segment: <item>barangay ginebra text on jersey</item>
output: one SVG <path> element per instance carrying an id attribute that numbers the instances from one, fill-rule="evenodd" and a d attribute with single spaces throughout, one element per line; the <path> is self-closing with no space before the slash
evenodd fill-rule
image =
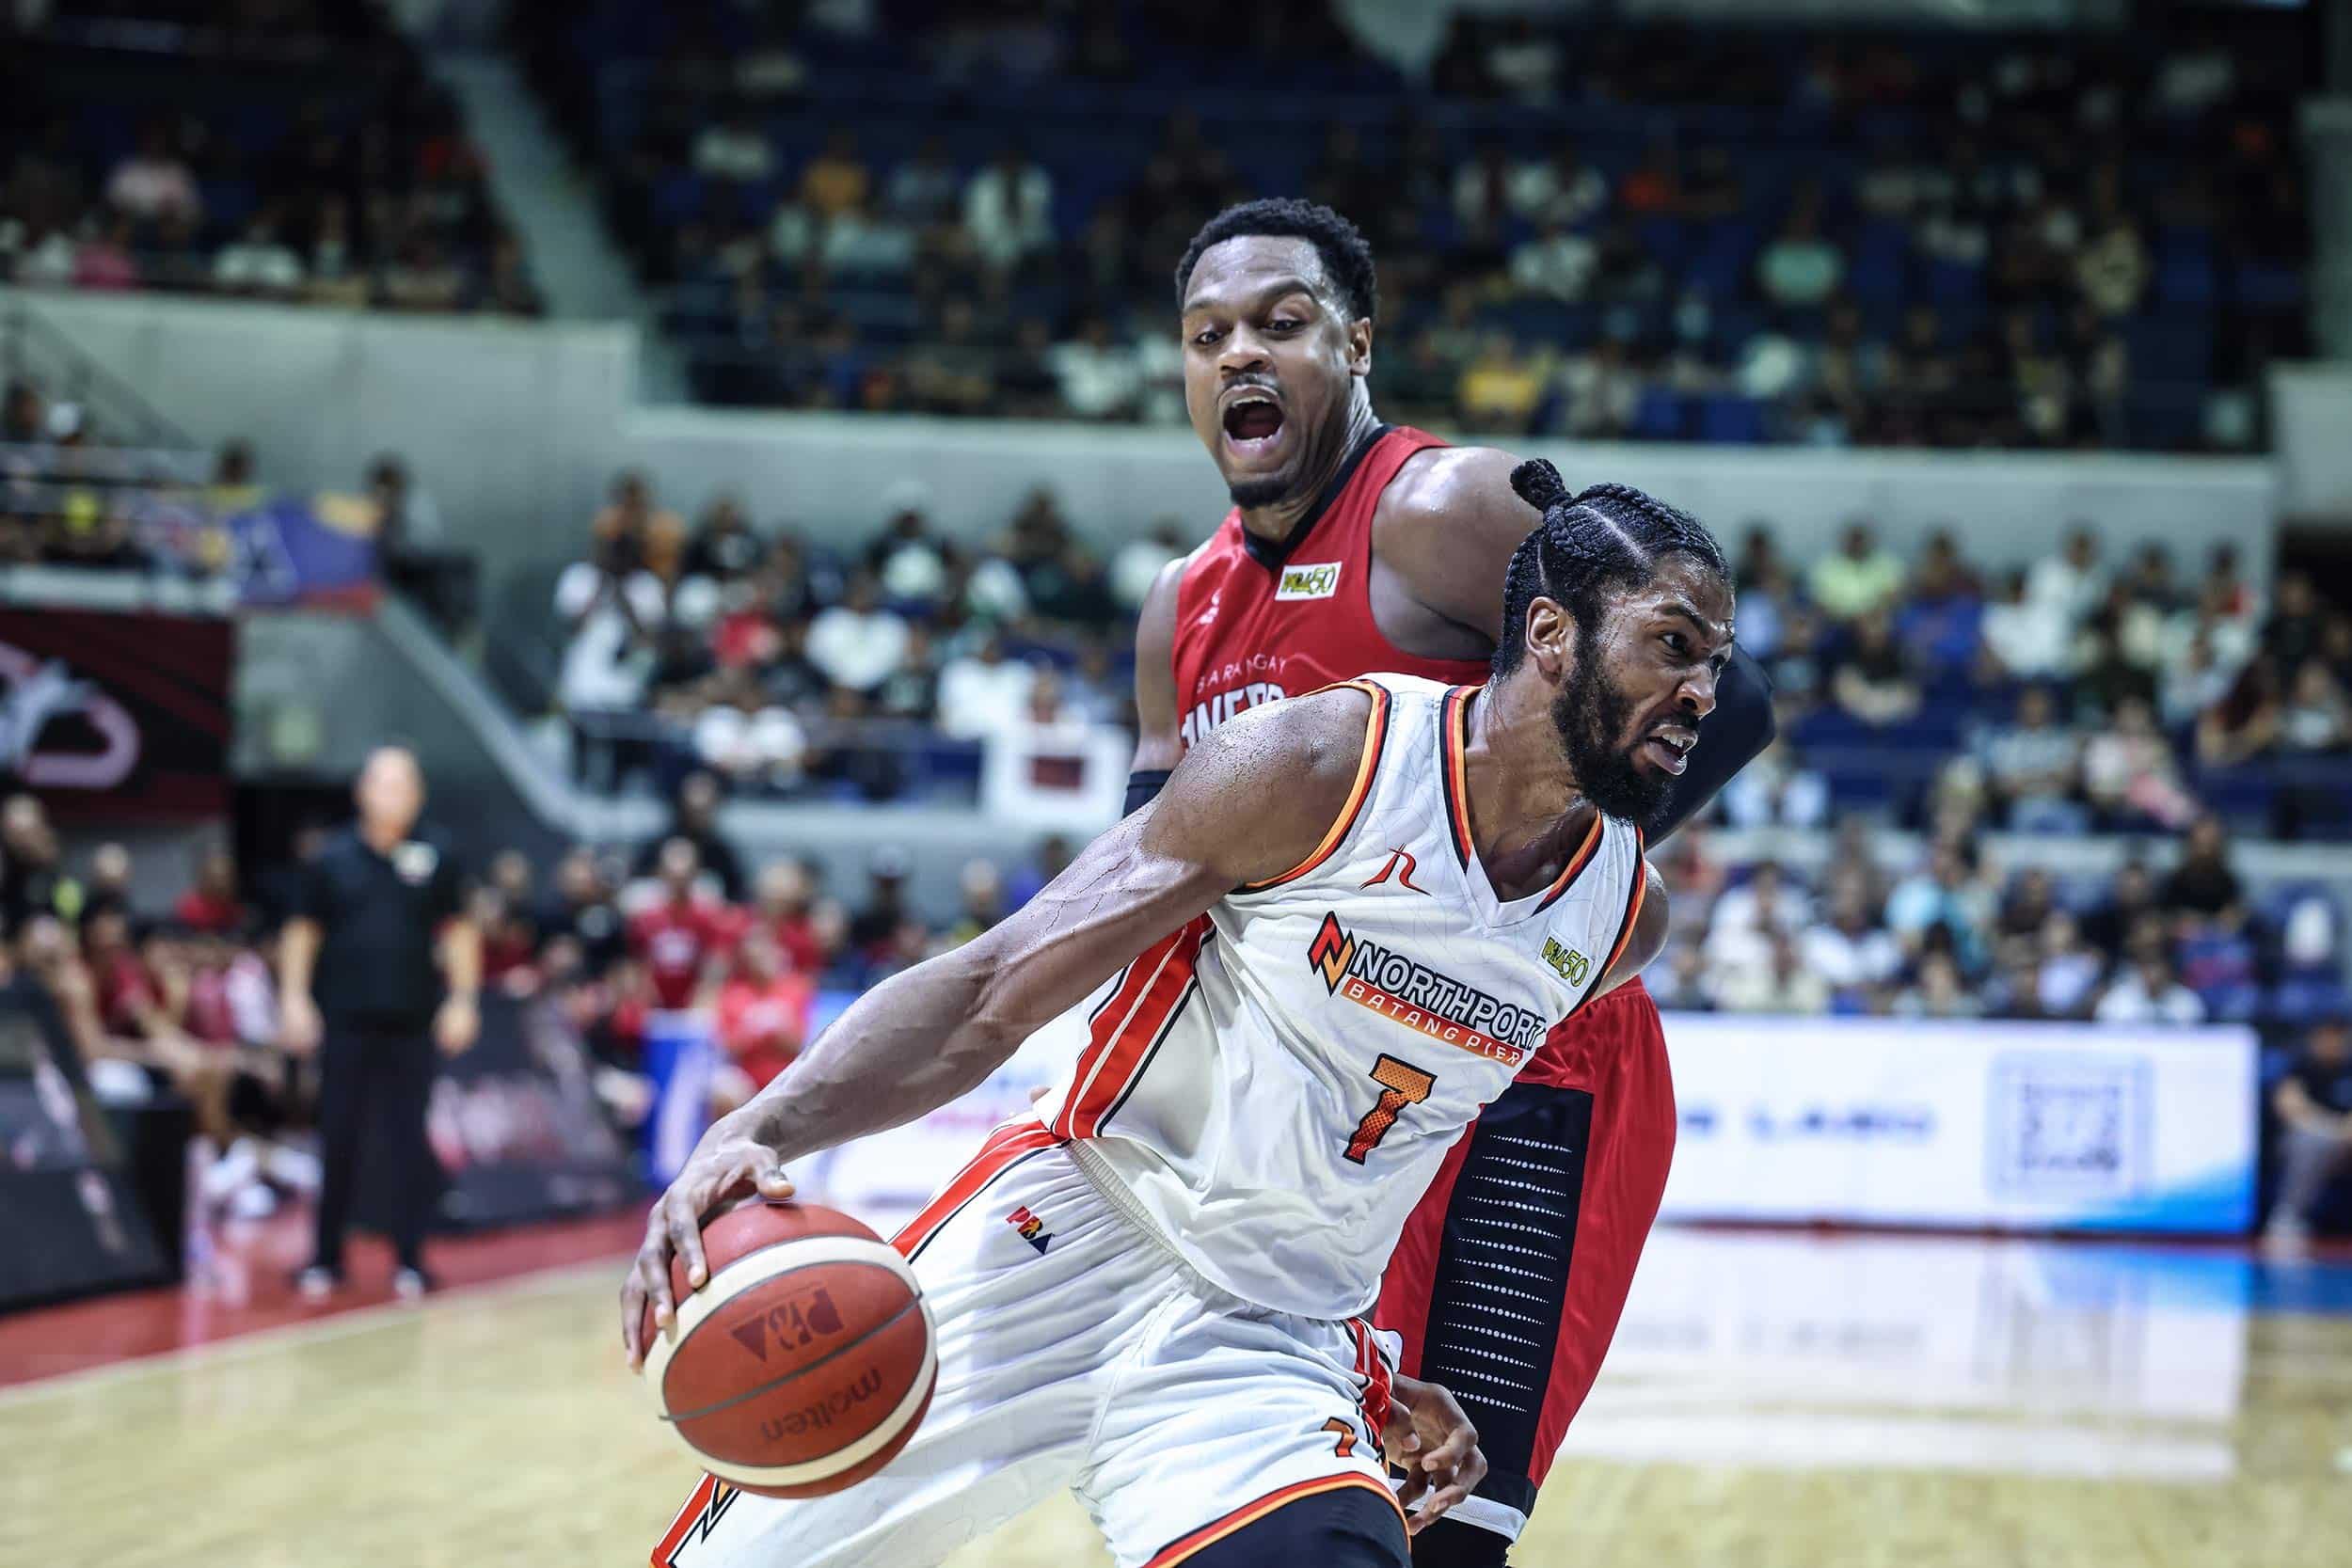
<path id="1" fill-rule="evenodd" d="M 1454 686 L 1485 679 L 1485 662 L 1421 657 L 1397 649 L 1380 633 L 1370 607 L 1373 518 L 1382 493 L 1409 458 L 1444 442 L 1410 427 L 1383 427 L 1359 450 L 1291 539 L 1277 546 L 1247 534 L 1236 508 L 1188 562 L 1180 581 L 1172 651 L 1182 741 L 1186 748 L 1246 709 L 1375 672 L 1403 672 Z"/>

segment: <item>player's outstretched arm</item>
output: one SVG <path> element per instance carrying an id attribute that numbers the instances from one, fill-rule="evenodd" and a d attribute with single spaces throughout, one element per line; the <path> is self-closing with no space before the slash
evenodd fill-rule
<path id="1" fill-rule="evenodd" d="M 672 1321 L 670 1262 L 675 1255 L 695 1289 L 707 1278 L 699 1226 L 717 1206 L 749 1192 L 778 1200 L 792 1194 L 786 1167 L 805 1155 L 916 1118 L 979 1085 L 1039 1027 L 1078 1002 L 1144 948 L 1204 911 L 1237 885 L 1279 877 L 1311 856 L 1348 800 L 1364 746 L 1371 700 L 1359 689 L 1340 688 L 1244 713 L 1186 754 L 1157 800 L 1096 840 L 1022 910 L 976 940 L 885 981 L 856 1002 L 784 1073 L 743 1107 L 714 1123 L 649 1217 L 645 1238 L 622 1290 L 623 1338 L 635 1366 L 643 1306 L 651 1301 L 660 1325 Z"/>

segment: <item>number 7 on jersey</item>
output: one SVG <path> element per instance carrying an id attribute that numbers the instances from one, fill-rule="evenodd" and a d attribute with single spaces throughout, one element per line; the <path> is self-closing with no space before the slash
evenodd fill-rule
<path id="1" fill-rule="evenodd" d="M 1378 1057 L 1370 1074 L 1383 1088 L 1379 1098 L 1359 1122 L 1345 1149 L 1344 1158 L 1360 1165 L 1391 1129 L 1405 1106 L 1425 1101 L 1435 1085 L 1435 1075 L 1384 1053 Z"/>

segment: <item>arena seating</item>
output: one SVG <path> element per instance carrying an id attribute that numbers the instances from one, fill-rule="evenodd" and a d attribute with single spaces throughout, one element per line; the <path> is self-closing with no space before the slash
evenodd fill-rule
<path id="1" fill-rule="evenodd" d="M 1099 317 L 1111 335 L 1084 363 L 1132 382 L 1105 405 L 1066 388 L 1038 411 L 1165 419 L 1168 271 L 1194 226 L 1236 197 L 1307 194 L 1347 211 L 1373 238 L 1384 267 L 1384 407 L 1493 430 L 1705 441 L 2233 449 L 2262 439 L 2251 384 L 2265 357 L 2296 350 L 2308 241 L 2280 84 L 2296 71 L 2292 36 L 2237 16 L 2220 40 L 1883 33 L 1824 44 L 1806 33 L 1575 26 L 1521 36 L 1522 24 L 1461 18 L 1427 85 L 1368 55 L 1314 3 L 1255 7 L 1257 33 L 1232 40 L 1171 5 L 1087 8 L 1083 25 L 1043 9 L 893 4 L 867 33 L 772 24 L 731 6 L 516 6 L 516 40 L 584 161 L 603 173 L 610 221 L 650 278 L 674 287 L 667 323 L 691 355 L 701 393 L 723 401 L 1022 413 L 1025 385 L 1067 372 L 1022 335 L 1034 323 L 1068 350 Z M 1004 255 L 964 231 L 963 198 L 1005 149 L 1050 192 L 1050 230 Z M 995 366 L 985 394 L 940 389 L 941 336 Z M 934 138 L 942 160 L 935 210 L 898 183 Z M 1483 367 L 1510 388 L 1500 400 L 1468 391 Z M 1625 367 L 1595 362 L 1601 342 L 1621 345 Z"/>

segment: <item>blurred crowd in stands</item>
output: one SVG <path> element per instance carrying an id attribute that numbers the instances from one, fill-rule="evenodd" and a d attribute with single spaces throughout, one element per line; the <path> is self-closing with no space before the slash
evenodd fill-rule
<path id="1" fill-rule="evenodd" d="M 64 1 L 28 9 L 39 24 L 9 33 L 0 54 L 0 280 L 24 286 L 112 292 L 153 290 L 356 308 L 537 315 L 543 307 L 518 239 L 495 210 L 480 149 L 467 136 L 455 101 L 427 77 L 417 53 L 361 0 L 301 0 L 250 15 L 239 8 Z M 126 11 L 146 28 L 124 27 Z"/>
<path id="2" fill-rule="evenodd" d="M 711 399 L 767 404 L 1162 422 L 1184 417 L 1168 276 L 1194 230 L 1221 206 L 1257 195 L 1308 195 L 1352 217 L 1373 242 L 1383 275 L 1375 389 L 1390 417 L 1499 434 L 1918 446 L 2245 448 L 2261 440 L 2257 375 L 2266 358 L 2302 353 L 2308 218 L 2289 108 L 2305 62 L 2267 34 L 2169 31 L 2166 41 L 1967 35 L 1847 37 L 1607 25 L 1589 30 L 1459 12 L 1424 87 L 1373 56 L 1315 0 L 1252 7 L 1249 23 L 1212 23 L 1189 8 L 907 5 L 759 12 L 716 4 L 667 8 L 658 19 L 612 0 L 600 6 L 516 6 L 517 44 L 583 154 L 609 177 L 608 212 L 651 279 L 676 287 L 670 315 Z"/>
<path id="3" fill-rule="evenodd" d="M 880 799 L 917 786 L 906 765 L 929 739 L 962 747 L 1028 726 L 1114 727 L 1131 722 L 1133 618 L 1158 568 L 1186 546 L 1170 522 L 1103 559 L 1076 538 L 1050 489 L 1038 489 L 994 537 L 976 548 L 933 525 L 928 486 L 905 478 L 883 491 L 882 529 L 862 551 L 827 551 L 792 531 L 756 529 L 739 498 L 720 496 L 693 527 L 659 502 L 646 477 L 631 471 L 613 480 L 610 504 L 593 520 L 591 554 L 555 579 L 552 610 L 563 646 L 554 696 L 577 724 L 616 726 L 629 764 L 643 764 L 664 784 L 695 768 L 715 769 L 740 789 L 783 794 L 827 791 Z M 878 735 L 897 739 L 891 746 L 853 743 Z"/>
<path id="4" fill-rule="evenodd" d="M 2085 1020 L 2153 1027 L 2250 1021 L 2280 1045 L 2279 1115 L 2303 1131 L 2313 1188 L 2352 1145 L 2352 1060 L 2345 1059 L 2341 904 L 2318 885 L 2249 894 L 2217 820 L 2193 824 L 2177 860 L 2161 870 L 2137 857 L 2113 875 L 2058 878 L 2038 868 L 2003 872 L 1972 837 L 1929 839 L 1914 860 L 1896 862 L 1859 820 L 1844 825 L 1817 875 L 1776 862 L 1736 863 L 1719 829 L 1694 825 L 1663 848 L 1661 866 L 1676 892 L 1675 935 L 1647 980 L 1667 1008 L 1932 1019 Z M 721 781 L 702 772 L 686 778 L 665 831 L 631 849 L 579 847 L 548 866 L 511 849 L 476 867 L 466 911 L 483 929 L 486 986 L 553 1006 L 591 1053 L 599 1097 L 619 1126 L 645 1116 L 651 1092 L 636 1068 L 651 1011 L 707 1008 L 726 1058 L 717 1097 L 737 1101 L 774 1077 L 856 990 L 987 929 L 1048 882 L 1073 853 L 1066 838 L 962 866 L 954 911 L 917 911 L 903 851 L 878 850 L 858 886 L 830 886 L 815 863 L 750 863 L 720 828 Z M 178 896 L 142 907 L 133 889 L 155 887 L 120 844 L 101 844 L 71 869 L 40 802 L 23 794 L 0 803 L 0 897 L 9 960 L 51 988 L 102 1097 L 136 1098 L 150 1080 L 185 1093 L 218 1155 L 200 1195 L 219 1212 L 256 1215 L 316 1182 L 298 1128 L 307 1120 L 305 1074 L 278 1051 L 274 939 L 291 888 L 288 868 L 244 874 L 225 852 L 201 852 Z M 314 852 L 323 833 L 310 829 L 295 852 Z"/>
<path id="5" fill-rule="evenodd" d="M 2111 561 L 2091 530 L 2078 526 L 2045 559 L 1994 574 L 1970 562 L 1948 529 L 1905 560 L 1855 520 L 1837 546 L 1802 569 L 1781 557 L 1769 525 L 1751 525 L 1737 560 L 1740 640 L 1773 676 L 1784 739 L 1728 791 L 1724 809 L 1735 825 L 1820 827 L 1836 812 L 1866 811 L 1917 828 L 2177 832 L 2208 807 L 2275 836 L 2334 836 L 2352 829 L 2345 782 L 2352 734 L 2352 610 L 2323 598 L 2307 572 L 2284 570 L 2269 595 L 2255 590 L 2227 545 L 2189 571 L 2155 542 Z M 592 530 L 592 553 L 555 580 L 552 610 L 563 643 L 555 698 L 575 718 L 659 716 L 622 729 L 642 743 L 634 759 L 663 784 L 702 766 L 750 790 L 883 796 L 911 786 L 862 751 L 830 752 L 823 737 L 846 721 L 899 720 L 911 744 L 928 728 L 949 740 L 981 740 L 1031 721 L 1131 724 L 1133 616 L 1158 568 L 1189 546 L 1171 519 L 1104 559 L 1073 535 L 1049 489 L 1036 491 L 995 536 L 976 548 L 940 531 L 920 482 L 900 480 L 882 499 L 882 522 L 862 549 L 834 553 L 787 527 L 756 527 L 739 499 L 723 494 L 691 527 L 633 472 L 620 475 Z"/>

